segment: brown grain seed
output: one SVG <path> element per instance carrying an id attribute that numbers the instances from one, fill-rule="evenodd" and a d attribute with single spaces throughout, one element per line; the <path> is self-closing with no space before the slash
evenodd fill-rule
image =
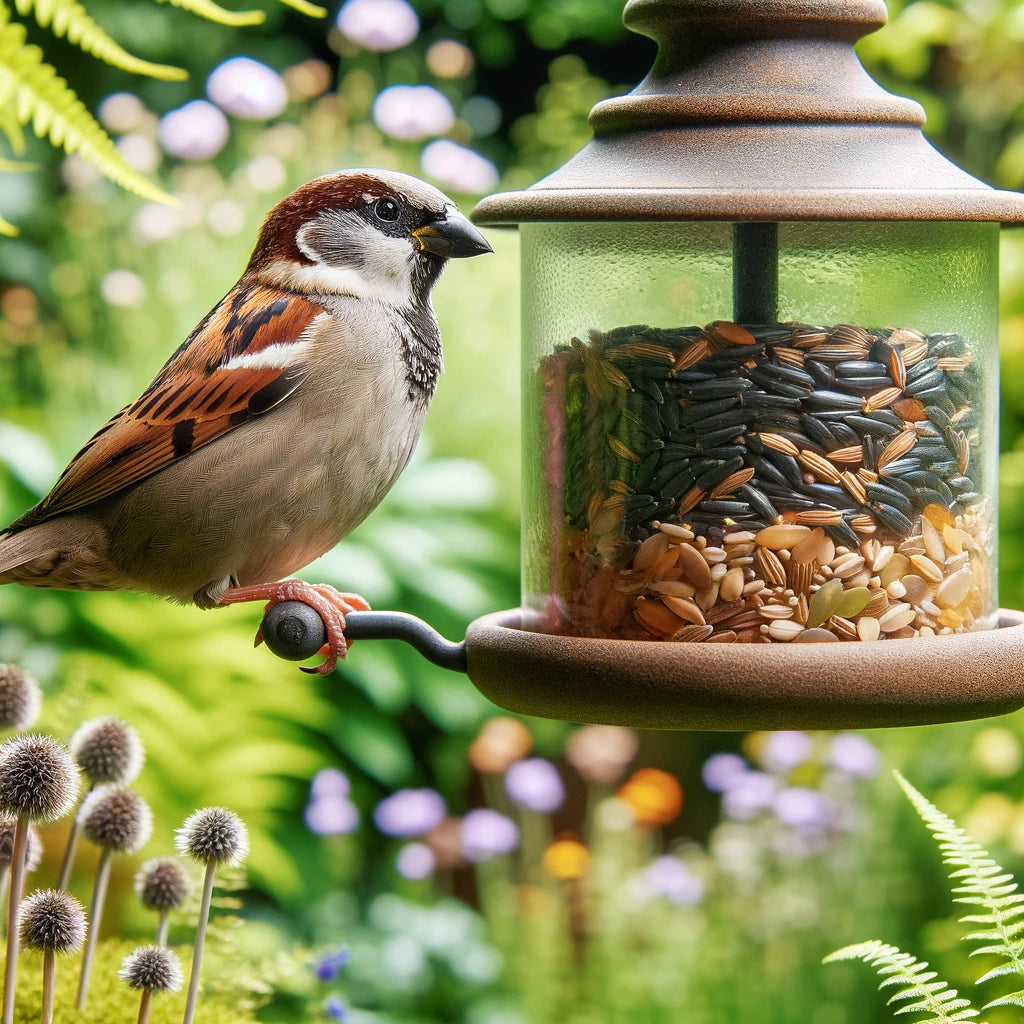
<path id="1" fill-rule="evenodd" d="M 862 504 L 867 502 L 867 496 L 863 484 L 857 476 L 849 471 L 844 471 L 840 476 L 840 484 L 855 500 Z"/>
<path id="2" fill-rule="evenodd" d="M 689 599 L 666 596 L 663 600 L 666 607 L 677 616 L 687 622 L 700 625 L 704 625 L 706 621 L 702 611 L 694 601 Z"/>
<path id="3" fill-rule="evenodd" d="M 717 604 L 706 613 L 705 618 L 708 623 L 719 624 L 728 620 L 742 613 L 748 609 L 748 604 L 743 600 L 733 600 L 731 601 Z"/>
<path id="4" fill-rule="evenodd" d="M 811 584 L 815 569 L 814 563 L 799 563 L 792 559 L 787 569 L 787 584 L 794 594 L 801 594 L 807 591 Z"/>
<path id="5" fill-rule="evenodd" d="M 614 387 L 627 390 L 631 389 L 631 384 L 628 377 L 620 370 L 604 359 L 599 362 L 599 370 L 608 382 Z"/>
<path id="6" fill-rule="evenodd" d="M 860 514 L 850 518 L 849 524 L 853 530 L 859 534 L 869 536 L 874 534 L 877 529 L 877 524 L 872 516 L 865 514 Z"/>
<path id="7" fill-rule="evenodd" d="M 682 628 L 686 623 L 659 601 L 655 600 L 646 600 L 640 602 L 634 612 L 634 616 L 643 628 L 655 636 L 660 638 L 672 635 Z"/>
<path id="8" fill-rule="evenodd" d="M 922 338 L 905 343 L 903 350 L 903 358 L 905 366 L 909 367 L 919 362 L 928 355 L 928 343 Z"/>
<path id="9" fill-rule="evenodd" d="M 868 603 L 862 611 L 862 615 L 870 616 L 876 618 L 885 612 L 889 606 L 889 600 L 888 596 L 884 590 L 877 590 L 872 592 L 872 596 Z"/>
<path id="10" fill-rule="evenodd" d="M 716 321 L 705 328 L 715 340 L 719 340 L 727 344 L 741 346 L 748 346 L 756 344 L 756 339 L 748 330 L 730 321 Z"/>
<path id="11" fill-rule="evenodd" d="M 890 374 L 896 387 L 904 389 L 906 385 L 906 367 L 904 363 L 900 349 L 895 347 L 890 347 L 888 362 Z"/>
<path id="12" fill-rule="evenodd" d="M 886 408 L 902 395 L 902 388 L 892 387 L 887 387 L 865 397 L 862 404 L 864 412 L 867 413 Z"/>
<path id="13" fill-rule="evenodd" d="M 750 467 L 735 472 L 730 475 L 712 490 L 709 495 L 709 500 L 716 500 L 734 492 L 739 487 L 748 482 L 753 476 L 755 472 L 754 468 Z"/>
<path id="14" fill-rule="evenodd" d="M 756 544 L 777 551 L 791 548 L 811 532 L 808 527 L 796 524 L 780 523 L 763 529 L 756 534 Z"/>
<path id="15" fill-rule="evenodd" d="M 943 578 L 943 570 L 933 561 L 925 555 L 921 554 L 916 554 L 910 557 L 911 562 L 918 570 L 924 578 L 934 583 L 940 582 Z"/>
<path id="16" fill-rule="evenodd" d="M 698 549 L 689 544 L 678 545 L 677 552 L 678 564 L 686 578 L 696 586 L 698 590 L 704 590 L 712 585 L 712 580 L 710 568 Z"/>
<path id="17" fill-rule="evenodd" d="M 904 430 L 895 436 L 886 446 L 878 457 L 877 467 L 880 472 L 885 466 L 907 454 L 916 444 L 918 438 L 915 430 Z"/>
<path id="18" fill-rule="evenodd" d="M 826 459 L 814 452 L 807 450 L 801 450 L 796 457 L 799 464 L 819 478 L 837 485 L 840 481 L 839 472 Z"/>
<path id="19" fill-rule="evenodd" d="M 633 567 L 637 569 L 647 569 L 654 565 L 669 549 L 670 545 L 669 537 L 665 533 L 657 532 L 644 540 L 639 547 L 633 560 Z"/>
<path id="20" fill-rule="evenodd" d="M 678 513 L 681 518 L 688 512 L 695 508 L 706 498 L 706 492 L 699 488 L 693 487 L 684 496 L 681 501 L 679 506 Z"/>
<path id="21" fill-rule="evenodd" d="M 794 443 L 784 436 L 769 432 L 760 432 L 758 436 L 761 442 L 766 446 L 781 453 L 789 455 L 795 458 L 800 454 L 800 450 Z"/>
<path id="22" fill-rule="evenodd" d="M 813 509 L 815 510 L 802 510 L 796 513 L 795 518 L 797 522 L 803 525 L 813 526 L 826 525 L 839 525 L 842 521 L 842 514 L 837 510 Z"/>
<path id="23" fill-rule="evenodd" d="M 774 346 L 773 351 L 778 361 L 783 364 L 798 368 L 802 368 L 804 364 L 804 353 L 798 349 L 785 346 Z"/>
<path id="24" fill-rule="evenodd" d="M 864 483 L 876 483 L 878 480 L 878 474 L 864 466 L 856 471 L 857 477 Z"/>
<path id="25" fill-rule="evenodd" d="M 795 545 L 791 550 L 790 565 L 796 564 L 806 564 L 823 561 L 822 555 L 824 554 L 826 538 L 825 531 L 819 526 Z M 794 588 L 798 594 L 802 588 Z"/>
<path id="26" fill-rule="evenodd" d="M 863 449 L 862 445 L 852 445 L 829 452 L 827 457 L 831 462 L 848 463 L 856 464 L 860 463 L 863 457 Z"/>
<path id="27" fill-rule="evenodd" d="M 923 403 L 916 398 L 906 397 L 893 402 L 892 407 L 893 411 L 903 419 L 908 422 L 920 422 L 928 419 Z"/>
<path id="28" fill-rule="evenodd" d="M 738 638 L 737 633 L 731 630 L 722 630 L 724 631 L 714 633 L 708 638 L 707 643 L 735 643 Z"/>
<path id="29" fill-rule="evenodd" d="M 690 368 L 709 356 L 712 352 L 710 344 L 706 338 L 701 338 L 687 346 L 674 361 L 673 370 L 677 372 Z"/>
<path id="30" fill-rule="evenodd" d="M 669 348 L 649 342 L 640 342 L 622 346 L 617 350 L 620 355 L 632 359 L 649 360 L 655 362 L 663 362 L 670 366 L 674 363 L 675 355 Z"/>
<path id="31" fill-rule="evenodd" d="M 943 357 L 938 360 L 938 368 L 948 373 L 960 372 L 966 369 L 968 364 L 963 358 L 957 357 Z"/>
<path id="32" fill-rule="evenodd" d="M 775 552 L 766 547 L 758 547 L 755 553 L 755 557 L 759 573 L 770 584 L 780 586 L 786 582 L 786 572 L 784 567 Z"/>
<path id="33" fill-rule="evenodd" d="M 857 633 L 855 624 L 850 620 L 840 616 L 833 616 L 830 621 L 833 630 L 841 639 L 852 640 L 857 640 Z"/>
<path id="34" fill-rule="evenodd" d="M 613 435 L 609 434 L 607 438 L 608 445 L 612 450 L 618 456 L 637 463 L 641 462 L 643 458 L 634 452 L 624 443 L 618 438 Z"/>
<path id="35" fill-rule="evenodd" d="M 713 633 L 713 627 L 706 625 L 690 625 L 684 627 L 671 635 L 668 639 L 674 642 L 695 642 L 697 643 L 705 641 Z"/>
<path id="36" fill-rule="evenodd" d="M 684 598 L 692 598 L 696 592 L 696 587 L 691 583 L 681 580 L 658 580 L 647 585 L 646 589 L 656 594 L 667 595 Z"/>

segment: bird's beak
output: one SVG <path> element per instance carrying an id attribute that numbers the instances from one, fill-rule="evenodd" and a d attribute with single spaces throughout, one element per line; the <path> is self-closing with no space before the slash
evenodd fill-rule
<path id="1" fill-rule="evenodd" d="M 464 216 L 456 211 L 450 211 L 445 215 L 418 228 L 411 233 L 419 252 L 427 252 L 443 258 L 461 258 L 470 257 L 493 251 L 486 239 Z"/>

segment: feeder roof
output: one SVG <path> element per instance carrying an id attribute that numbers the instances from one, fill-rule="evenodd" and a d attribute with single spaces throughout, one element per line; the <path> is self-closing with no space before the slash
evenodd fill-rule
<path id="1" fill-rule="evenodd" d="M 472 213 L 477 224 L 497 226 L 543 221 L 700 220 L 755 221 L 802 220 L 914 220 L 1024 222 L 1024 195 L 993 189 L 944 158 L 923 136 L 924 110 L 917 102 L 888 93 L 867 74 L 853 48 L 854 41 L 884 25 L 887 11 L 881 0 L 629 0 L 624 11 L 625 26 L 658 42 L 658 54 L 650 74 L 629 94 L 600 101 L 589 114 L 595 137 L 562 167 L 525 191 L 494 194 L 481 201 Z"/>

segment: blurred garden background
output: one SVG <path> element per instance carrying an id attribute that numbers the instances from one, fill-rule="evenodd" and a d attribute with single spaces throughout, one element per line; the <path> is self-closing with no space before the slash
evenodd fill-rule
<path id="1" fill-rule="evenodd" d="M 759 1024 L 849 1024 L 889 1019 L 868 970 L 819 963 L 836 946 L 875 936 L 913 950 L 964 988 L 981 972 L 963 951 L 939 856 L 888 772 L 896 767 L 1014 871 L 1024 869 L 1024 713 L 991 722 L 856 735 L 601 733 L 547 721 L 506 719 L 460 676 L 433 668 L 399 645 L 361 643 L 336 676 L 306 676 L 251 645 L 258 614 L 251 606 L 204 614 L 133 595 L 0 591 L 0 658 L 32 670 L 45 688 L 43 727 L 63 738 L 86 717 L 116 713 L 139 729 L 149 754 L 139 785 L 167 835 L 193 807 L 223 803 L 247 821 L 253 844 L 236 927 L 210 981 L 229 976 L 259 1020 L 488 1024 L 749 1021 Z M 217 25 L 168 2 L 89 0 L 89 15 L 132 54 L 189 70 L 187 81 L 158 81 L 111 68 L 24 18 L 29 44 L 39 44 L 114 140 L 124 161 L 181 201 L 172 207 L 119 190 L 87 163 L 34 139 L 0 150 L 0 215 L 21 233 L 0 240 L 0 520 L 7 523 L 43 495 L 80 443 L 149 382 L 165 358 L 240 274 L 264 213 L 288 190 L 316 174 L 346 166 L 394 167 L 430 178 L 468 210 L 482 193 L 527 185 L 556 167 L 589 138 L 586 114 L 597 99 L 623 91 L 646 74 L 655 46 L 623 30 L 619 0 L 352 0 L 321 18 L 265 0 L 263 24 Z M 448 363 L 416 458 L 378 513 L 305 576 L 363 592 L 374 606 L 413 611 L 455 638 L 475 616 L 518 603 L 518 256 L 515 232 L 491 232 L 495 255 L 451 268 L 434 294 Z M 867 67 L 884 85 L 925 105 L 931 141 L 972 173 L 1004 189 L 1024 186 L 1024 4 L 1007 0 L 890 0 L 890 24 L 858 46 Z M 1024 233 L 1003 233 L 1001 602 L 1024 607 Z M 132 863 L 116 869 L 104 928 L 130 938 L 151 926 L 131 897 Z M 60 829 L 43 830 L 45 882 L 59 863 Z M 84 855 L 74 880 L 84 891 L 96 860 Z M 1020 1016 L 1001 1007 L 986 1018 L 997 1024 Z M 171 852 L 158 837 L 142 856 Z"/>

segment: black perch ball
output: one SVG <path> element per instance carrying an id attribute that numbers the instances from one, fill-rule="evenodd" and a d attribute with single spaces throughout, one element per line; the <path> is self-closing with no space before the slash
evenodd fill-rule
<path id="1" fill-rule="evenodd" d="M 313 608 L 301 601 L 288 601 L 275 605 L 264 617 L 261 627 L 263 639 L 269 649 L 279 658 L 292 661 L 302 661 L 316 655 L 326 642 L 326 632 L 323 621 Z"/>

